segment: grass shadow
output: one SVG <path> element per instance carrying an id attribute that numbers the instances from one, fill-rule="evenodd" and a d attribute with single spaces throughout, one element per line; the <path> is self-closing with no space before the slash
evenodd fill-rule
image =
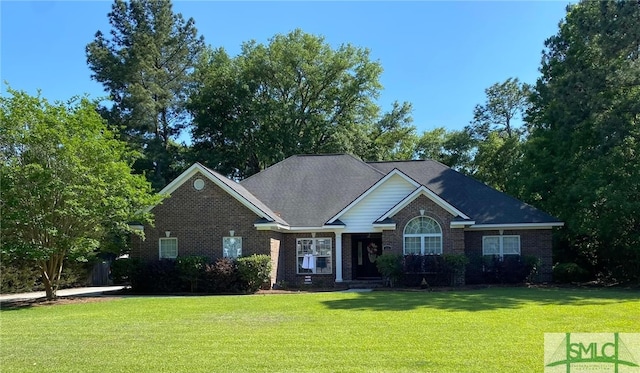
<path id="1" fill-rule="evenodd" d="M 13 311 L 42 306 L 49 306 L 84 303 L 91 303 L 109 301 L 122 298 L 118 296 L 63 296 L 65 297 L 60 297 L 54 300 L 48 300 L 44 297 L 32 299 L 24 299 L 5 301 L 0 301 L 0 312 Z"/>
<path id="2" fill-rule="evenodd" d="M 471 290 L 459 290 L 435 292 L 419 291 L 397 291 L 385 290 L 360 293 L 356 298 L 328 300 L 323 303 L 327 308 L 346 310 L 397 311 L 403 311 L 424 308 L 431 308 L 452 311 L 464 311 L 471 312 L 502 309 L 516 309 L 532 303 L 543 305 L 603 305 L 615 302 L 636 301 L 640 300 L 640 292 L 629 290 L 590 289 L 527 288 L 510 288 L 502 287 Z"/>

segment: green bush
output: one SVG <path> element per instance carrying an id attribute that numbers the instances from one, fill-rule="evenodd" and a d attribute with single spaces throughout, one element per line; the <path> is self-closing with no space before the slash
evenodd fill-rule
<path id="1" fill-rule="evenodd" d="M 204 277 L 204 270 L 208 260 L 205 256 L 183 256 L 176 259 L 177 268 L 181 279 L 187 283 L 191 292 L 196 292 L 198 289 L 198 283 L 200 279 Z"/>
<path id="2" fill-rule="evenodd" d="M 143 263 L 132 273 L 131 282 L 132 291 L 139 293 L 175 293 L 184 291 L 180 277 L 180 273 L 177 267 L 176 260 L 165 259 Z"/>
<path id="3" fill-rule="evenodd" d="M 381 274 L 384 279 L 389 285 L 392 288 L 398 280 L 402 274 L 403 270 L 402 265 L 402 255 L 390 254 L 386 253 L 379 256 L 376 261 L 376 265 L 378 270 Z"/>
<path id="4" fill-rule="evenodd" d="M 59 283 L 59 289 L 68 288 L 90 286 L 91 284 L 91 275 L 93 267 L 95 263 L 95 257 L 91 260 L 86 261 L 72 260 L 65 260 L 61 277 Z"/>
<path id="5" fill-rule="evenodd" d="M 466 255 L 462 254 L 444 254 L 443 257 L 445 263 L 447 267 L 450 271 L 459 272 L 464 272 L 466 265 L 469 264 L 469 260 Z"/>
<path id="6" fill-rule="evenodd" d="M 19 259 L 7 260 L 3 259 L 0 263 L 0 291 L 3 293 L 15 293 L 39 291 L 45 290 L 41 280 L 41 273 L 36 266 L 35 262 L 28 260 Z M 59 288 L 68 288 L 72 287 L 85 286 L 90 284 L 90 276 L 92 263 L 86 262 L 80 262 L 73 260 L 67 260 L 64 262 L 62 275 L 59 282 Z"/>
<path id="7" fill-rule="evenodd" d="M 11 293 L 30 292 L 38 289 L 41 274 L 32 263 L 15 261 L 11 262 L 6 262 L 3 260 L 0 264 L 0 293 Z"/>
<path id="8" fill-rule="evenodd" d="M 237 267 L 242 288 L 246 291 L 252 293 L 257 291 L 261 288 L 270 284 L 271 264 L 271 260 L 269 256 L 265 255 L 254 255 L 251 256 L 238 258 L 236 261 Z"/>
<path id="9" fill-rule="evenodd" d="M 451 286 L 455 286 L 464 284 L 464 275 L 466 266 L 469 264 L 469 260 L 467 256 L 463 254 L 444 254 L 443 257 L 445 270 L 443 275 L 449 276 L 449 282 Z"/>
<path id="10" fill-rule="evenodd" d="M 208 293 L 227 294 L 240 292 L 240 283 L 239 276 L 236 264 L 232 259 L 226 258 L 219 258 L 214 263 L 206 264 L 204 270 L 204 291 Z"/>
<path id="11" fill-rule="evenodd" d="M 590 278 L 590 273 L 575 263 L 570 262 L 568 263 L 562 263 L 556 264 L 553 268 L 553 273 L 554 281 L 563 283 L 580 282 L 586 281 Z"/>
<path id="12" fill-rule="evenodd" d="M 142 263 L 139 259 L 135 258 L 121 258 L 115 260 L 111 262 L 111 276 L 114 284 L 130 284 L 137 271 L 140 271 Z"/>
<path id="13" fill-rule="evenodd" d="M 526 279 L 525 277 L 526 282 L 531 283 L 536 282 L 536 278 L 541 264 L 541 260 L 538 257 L 530 255 L 526 255 L 521 258 L 524 264 L 524 270 L 526 274 Z"/>
<path id="14" fill-rule="evenodd" d="M 540 259 L 534 256 L 506 255 L 502 258 L 493 255 L 489 256 L 474 256 L 470 258 L 470 262 L 466 267 L 465 278 L 467 284 L 514 284 L 534 281 L 540 264 Z"/>

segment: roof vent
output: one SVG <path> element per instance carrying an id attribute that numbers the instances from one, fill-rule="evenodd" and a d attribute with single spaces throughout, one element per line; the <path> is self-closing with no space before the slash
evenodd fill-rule
<path id="1" fill-rule="evenodd" d="M 195 179 L 193 183 L 193 187 L 198 191 L 203 189 L 205 185 L 205 183 L 203 179 L 199 178 L 197 179 Z"/>

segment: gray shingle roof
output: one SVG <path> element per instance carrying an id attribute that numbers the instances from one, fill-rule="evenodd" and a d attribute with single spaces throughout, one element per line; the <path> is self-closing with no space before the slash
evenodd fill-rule
<path id="1" fill-rule="evenodd" d="M 530 223 L 550 223 L 559 222 L 559 220 L 538 209 L 490 187 L 470 177 L 464 175 L 438 162 L 430 160 L 413 161 L 370 162 L 369 165 L 385 173 L 397 168 L 419 183 L 427 187 L 453 206 L 467 215 L 478 224 L 507 224 Z"/>
<path id="2" fill-rule="evenodd" d="M 344 154 L 328 154 L 326 155 L 299 155 L 290 157 L 240 182 L 250 196 L 262 202 L 291 226 L 306 227 L 320 227 L 391 171 L 396 168 L 417 182 L 428 188 L 453 206 L 467 215 L 478 224 L 555 223 L 559 220 L 535 208 L 457 172 L 438 162 L 427 160 L 420 161 L 364 162 L 352 156 Z"/>
<path id="3" fill-rule="evenodd" d="M 307 227 L 319 227 L 323 225 L 338 212 L 383 177 L 385 174 L 350 155 L 340 154 L 327 154 L 325 155 L 298 155 L 290 157 L 240 182 L 240 184 L 277 213 L 292 226 Z"/>

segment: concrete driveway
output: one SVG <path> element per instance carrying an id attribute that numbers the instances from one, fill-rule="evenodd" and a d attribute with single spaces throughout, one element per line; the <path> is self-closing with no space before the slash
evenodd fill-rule
<path id="1" fill-rule="evenodd" d="M 104 286 L 100 287 L 90 287 L 66 289 L 61 289 L 57 291 L 57 297 L 76 296 L 101 296 L 105 292 L 117 291 L 126 287 L 124 286 Z M 30 300 L 47 297 L 45 291 L 41 291 L 37 292 L 24 293 L 10 294 L 0 294 L 0 302 L 16 301 L 23 300 Z"/>

